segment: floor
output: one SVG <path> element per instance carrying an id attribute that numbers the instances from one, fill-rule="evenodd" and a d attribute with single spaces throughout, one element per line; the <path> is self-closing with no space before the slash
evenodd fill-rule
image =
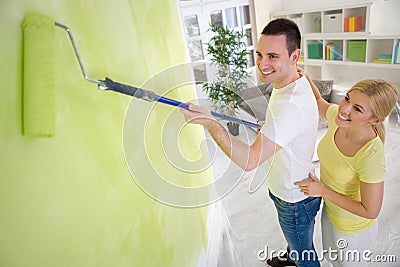
<path id="1" fill-rule="evenodd" d="M 221 195 L 226 195 L 219 201 L 226 213 L 225 230 L 223 238 L 223 244 L 218 261 L 218 266 L 222 267 L 229 266 L 238 266 L 249 267 L 266 266 L 265 258 L 275 255 L 286 248 L 286 244 L 277 221 L 276 212 L 272 202 L 268 196 L 266 183 L 264 179 L 266 171 L 266 166 L 262 165 L 256 170 L 247 173 L 231 162 L 213 142 L 208 142 L 210 151 L 212 151 L 213 170 L 215 179 L 221 179 L 227 177 L 235 182 L 229 183 L 237 185 L 232 188 L 219 188 Z M 400 207 L 400 170 L 397 161 L 400 157 L 400 126 L 396 126 L 395 115 L 391 115 L 388 127 L 387 140 L 385 144 L 387 167 L 387 171 L 385 179 L 385 193 L 383 206 L 379 218 L 379 234 L 376 246 L 372 250 L 374 256 L 379 254 L 383 260 L 394 256 L 400 263 L 400 215 L 398 211 Z M 256 135 L 255 131 L 247 127 L 241 126 L 238 138 L 247 143 L 252 143 Z M 322 248 L 321 240 L 320 213 L 318 213 L 316 222 L 314 239 L 317 253 L 321 254 Z M 240 113 L 241 119 L 252 120 L 254 119 L 246 113 Z M 394 262 L 386 262 L 384 266 L 399 266 Z M 332 266 L 325 260 L 321 260 L 321 266 Z M 378 266 L 382 264 L 371 262 L 368 266 Z M 318 162 L 314 165 L 318 169 Z M 208 138 L 212 138 L 206 133 Z"/>

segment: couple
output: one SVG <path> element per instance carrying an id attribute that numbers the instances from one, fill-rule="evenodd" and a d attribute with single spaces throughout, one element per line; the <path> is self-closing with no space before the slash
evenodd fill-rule
<path id="1" fill-rule="evenodd" d="M 347 249 L 363 251 L 372 245 L 377 235 L 377 219 L 383 199 L 383 181 L 385 170 L 383 144 L 385 133 L 383 121 L 389 115 L 397 100 L 397 89 L 394 85 L 383 80 L 366 80 L 356 83 L 348 92 L 338 105 L 330 104 L 324 100 L 308 75 L 297 67 L 300 51 L 301 36 L 297 25 L 289 19 L 277 19 L 270 22 L 263 30 L 257 46 L 257 65 L 263 83 L 270 83 L 274 86 L 265 121 L 253 144 L 247 145 L 230 135 L 225 129 L 211 114 L 209 108 L 190 104 L 188 110 L 180 109 L 188 122 L 203 125 L 228 157 L 246 171 L 252 170 L 265 160 L 272 165 L 267 177 L 270 196 L 276 207 L 279 223 L 287 243 L 287 253 L 282 257 L 275 257 L 266 261 L 269 266 L 320 266 L 313 242 L 314 221 L 323 197 L 324 203 L 321 219 L 324 250 L 337 249 L 337 240 L 346 239 Z M 321 174 L 320 180 L 309 174 L 317 132 L 318 110 L 320 115 L 328 119 L 329 126 L 326 134 L 318 146 Z M 331 262 L 336 266 L 367 265 L 361 258 L 361 262 Z"/>

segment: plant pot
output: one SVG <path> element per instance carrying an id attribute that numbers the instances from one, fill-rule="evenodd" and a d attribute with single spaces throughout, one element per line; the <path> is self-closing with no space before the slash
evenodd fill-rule
<path id="1" fill-rule="evenodd" d="M 227 125 L 229 132 L 234 136 L 238 136 L 239 134 L 239 124 L 235 122 L 228 122 Z"/>

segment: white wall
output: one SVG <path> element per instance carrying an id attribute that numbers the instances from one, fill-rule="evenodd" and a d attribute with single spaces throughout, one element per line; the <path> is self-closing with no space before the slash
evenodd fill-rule
<path id="1" fill-rule="evenodd" d="M 254 0 L 255 19 L 257 35 L 257 39 L 265 26 L 266 26 L 270 19 L 270 14 L 273 10 L 274 5 L 276 5 L 279 0 L 268 1 L 264 0 Z"/>

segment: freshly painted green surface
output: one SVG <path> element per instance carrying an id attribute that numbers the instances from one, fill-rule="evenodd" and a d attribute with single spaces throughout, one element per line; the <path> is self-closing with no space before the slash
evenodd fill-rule
<path id="1" fill-rule="evenodd" d="M 0 169 L 1 175 L 0 198 L 0 266 L 195 266 L 202 250 L 207 250 L 208 236 L 205 226 L 209 208 L 178 208 L 162 204 L 142 191 L 129 172 L 123 152 L 123 132 L 125 113 L 132 98 L 117 93 L 97 91 L 97 85 L 84 80 L 66 32 L 60 29 L 55 30 L 55 55 L 54 88 L 56 124 L 54 138 L 30 138 L 22 135 L 22 38 L 21 23 L 26 12 L 39 12 L 71 27 L 89 77 L 102 80 L 106 76 L 120 82 L 140 86 L 149 78 L 170 67 L 187 61 L 181 31 L 176 0 L 127 0 L 123 1 L 105 0 L 16 0 L 0 2 L 0 56 Z M 199 158 L 199 152 L 193 151 L 191 146 L 205 137 L 199 126 L 184 129 L 179 137 L 170 135 L 163 129 L 171 142 L 178 142 L 181 154 L 190 161 Z M 164 108 L 153 110 L 151 116 L 152 134 L 143 135 L 144 128 L 132 133 L 133 144 L 143 142 L 142 138 L 160 138 L 154 131 L 160 130 L 159 123 L 171 123 L 170 127 L 181 127 L 184 122 L 179 113 L 166 121 Z M 204 185 L 212 181 L 210 168 L 194 175 L 182 171 L 168 169 L 164 178 L 171 179 L 178 184 L 188 186 Z M 140 150 L 136 155 L 138 172 L 146 176 L 145 162 L 149 162 L 156 168 L 163 169 L 164 160 L 157 160 L 158 146 L 151 146 L 148 152 Z M 170 95 L 185 100 L 194 98 L 194 90 L 181 90 Z M 139 128 L 147 114 L 138 113 Z M 157 93 L 162 94 L 164 89 L 161 83 Z"/>

